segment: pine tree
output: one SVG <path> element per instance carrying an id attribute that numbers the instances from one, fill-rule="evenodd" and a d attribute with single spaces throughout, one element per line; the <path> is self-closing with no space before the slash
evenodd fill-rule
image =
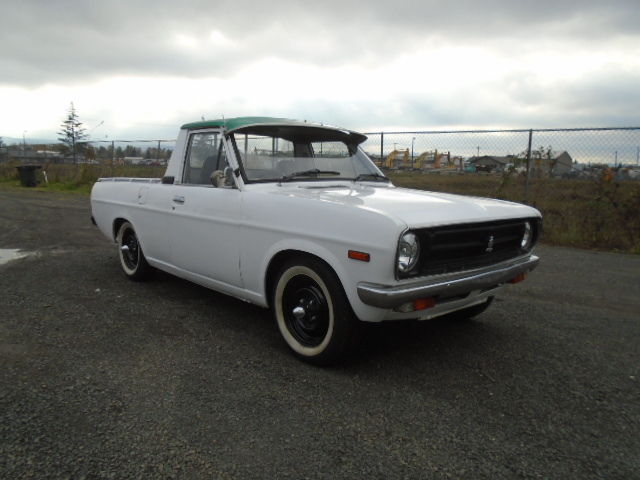
<path id="1" fill-rule="evenodd" d="M 80 122 L 73 103 L 71 102 L 67 117 L 63 123 L 61 124 L 62 130 L 58 132 L 59 135 L 58 140 L 63 143 L 66 148 L 66 150 L 72 153 L 74 165 L 77 163 L 77 154 L 82 141 L 87 138 L 86 130 L 81 126 L 84 125 Z"/>

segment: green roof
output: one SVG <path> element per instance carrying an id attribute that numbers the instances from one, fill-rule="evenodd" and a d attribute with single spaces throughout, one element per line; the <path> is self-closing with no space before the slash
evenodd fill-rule
<path id="1" fill-rule="evenodd" d="M 230 132 L 247 127 L 262 126 L 285 126 L 289 127 L 293 126 L 312 127 L 331 130 L 342 137 L 346 136 L 356 140 L 358 144 L 366 140 L 366 136 L 357 132 L 332 126 L 327 126 L 320 124 L 297 120 L 273 117 L 239 117 L 223 119 L 207 120 L 184 124 L 181 129 L 193 130 L 211 128 L 223 128 L 228 132 Z"/>
<path id="2" fill-rule="evenodd" d="M 281 124 L 285 124 L 289 125 L 294 124 L 298 124 L 303 125 L 308 123 L 306 122 L 284 118 L 266 117 L 259 117 L 239 117 L 223 119 L 208 120 L 196 122 L 188 123 L 180 127 L 183 129 L 187 129 L 218 128 L 223 127 L 227 130 L 230 131 L 249 126 L 258 125 Z"/>
<path id="3" fill-rule="evenodd" d="M 288 125 L 311 126 L 327 128 L 345 131 L 351 131 L 346 129 L 298 120 L 284 118 L 270 117 L 256 117 L 239 117 L 223 119 L 208 120 L 184 124 L 181 128 L 191 130 L 209 128 L 224 128 L 228 131 L 236 130 L 244 127 L 260 125 Z"/>

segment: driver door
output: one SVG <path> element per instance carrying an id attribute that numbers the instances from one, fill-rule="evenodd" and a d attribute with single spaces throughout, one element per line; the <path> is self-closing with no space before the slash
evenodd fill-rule
<path id="1" fill-rule="evenodd" d="M 196 277 L 203 277 L 221 286 L 226 285 L 241 287 L 242 283 L 239 266 L 239 221 L 241 210 L 241 192 L 235 185 L 233 175 L 227 175 L 226 184 L 223 177 L 214 185 L 211 181 L 212 174 L 219 178 L 229 166 L 227 159 L 225 142 L 219 130 L 209 130 L 190 133 L 183 171 L 182 183 L 173 185 L 170 201 L 169 230 L 173 265 Z"/>

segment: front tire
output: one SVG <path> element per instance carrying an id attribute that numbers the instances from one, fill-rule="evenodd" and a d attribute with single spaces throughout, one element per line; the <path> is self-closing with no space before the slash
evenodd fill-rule
<path id="1" fill-rule="evenodd" d="M 353 343 L 356 335 L 356 318 L 352 311 L 337 275 L 325 263 L 310 257 L 291 259 L 283 265 L 278 274 L 272 294 L 272 304 L 275 318 L 282 337 L 293 352 L 300 358 L 310 363 L 321 365 L 333 363 L 342 357 Z"/>
<path id="2" fill-rule="evenodd" d="M 135 281 L 139 281 L 148 277 L 151 272 L 151 268 L 147 262 L 133 226 L 128 222 L 123 222 L 118 231 L 116 239 L 118 246 L 119 257 L 122 269 L 128 278 Z"/>

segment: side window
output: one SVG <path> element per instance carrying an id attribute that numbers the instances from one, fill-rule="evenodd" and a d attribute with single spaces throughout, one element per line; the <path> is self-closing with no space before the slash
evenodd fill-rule
<path id="1" fill-rule="evenodd" d="M 212 173 L 217 170 L 223 170 L 227 164 L 224 146 L 219 133 L 215 132 L 207 132 L 205 133 L 195 133 L 190 136 L 183 178 L 183 183 L 208 185 L 212 184 L 210 178 Z"/>

